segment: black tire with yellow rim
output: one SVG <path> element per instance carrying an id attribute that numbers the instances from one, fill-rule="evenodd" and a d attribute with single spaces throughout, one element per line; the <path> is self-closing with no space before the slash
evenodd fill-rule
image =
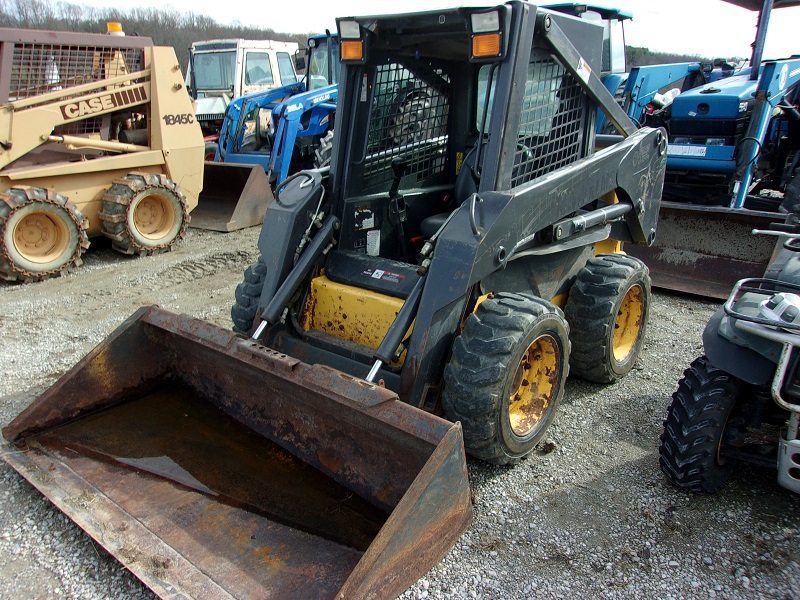
<path id="1" fill-rule="evenodd" d="M 651 301 L 651 283 L 648 268 L 640 260 L 623 254 L 601 254 L 589 260 L 579 272 L 570 292 L 565 309 L 565 316 L 570 325 L 572 348 L 570 359 L 571 372 L 587 380 L 599 383 L 611 383 L 627 374 L 633 366 L 643 347 Z"/>
<path id="2" fill-rule="evenodd" d="M 178 241 L 183 238 L 189 221 L 188 204 L 178 185 L 162 174 L 140 173 L 132 173 L 115 181 L 103 197 L 102 207 L 99 217 L 102 223 L 103 234 L 111 239 L 114 249 L 125 254 L 149 255 L 171 250 Z"/>
<path id="3" fill-rule="evenodd" d="M 0 195 L 0 277 L 6 280 L 28 282 L 37 281 L 64 274 L 72 268 L 82 265 L 81 256 L 90 244 L 87 235 L 88 223 L 76 206 L 64 196 L 48 189 L 23 186 L 12 188 Z"/>
<path id="4" fill-rule="evenodd" d="M 467 453 L 493 464 L 514 464 L 532 451 L 552 421 L 563 394 L 569 370 L 569 328 L 559 308 L 549 302 L 530 295 L 506 293 L 500 293 L 481 303 L 475 312 L 466 319 L 464 329 L 454 343 L 451 358 L 444 375 L 443 406 L 448 419 L 461 422 Z"/>

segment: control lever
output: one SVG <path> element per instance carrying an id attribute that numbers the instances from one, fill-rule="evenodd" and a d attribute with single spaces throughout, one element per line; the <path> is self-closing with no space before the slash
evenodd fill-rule
<path id="1" fill-rule="evenodd" d="M 389 194 L 391 200 L 399 195 L 398 192 L 401 180 L 404 175 L 408 165 L 407 161 L 403 158 L 399 157 L 394 157 L 391 162 L 391 167 L 394 174 L 393 182 Z"/>
<path id="2" fill-rule="evenodd" d="M 408 256 L 408 249 L 403 224 L 407 219 L 405 200 L 398 190 L 402 179 L 406 171 L 408 164 L 406 160 L 400 157 L 395 157 L 391 162 L 391 167 L 394 174 L 394 178 L 389 192 L 390 206 L 390 210 L 397 219 L 399 240 L 401 251 L 401 256 L 404 258 Z"/>

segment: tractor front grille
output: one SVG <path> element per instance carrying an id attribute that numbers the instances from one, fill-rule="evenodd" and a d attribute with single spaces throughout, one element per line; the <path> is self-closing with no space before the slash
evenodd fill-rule
<path id="1" fill-rule="evenodd" d="M 584 127 L 588 109 L 588 98 L 576 79 L 554 58 L 529 63 L 525 92 L 518 131 L 518 140 L 511 182 L 512 187 L 525 183 L 573 162 L 585 156 Z"/>

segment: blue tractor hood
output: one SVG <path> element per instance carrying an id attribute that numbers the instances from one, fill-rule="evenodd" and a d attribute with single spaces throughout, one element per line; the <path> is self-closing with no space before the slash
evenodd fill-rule
<path id="1" fill-rule="evenodd" d="M 696 118 L 705 119 L 720 119 L 735 118 L 746 111 L 748 101 L 753 100 L 758 82 L 750 79 L 748 75 L 741 75 L 727 78 L 687 91 L 677 96 L 672 103 L 672 117 L 684 119 Z"/>

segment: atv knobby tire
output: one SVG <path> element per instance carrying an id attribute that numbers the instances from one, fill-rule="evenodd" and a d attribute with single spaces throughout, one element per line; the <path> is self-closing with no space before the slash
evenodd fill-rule
<path id="1" fill-rule="evenodd" d="M 627 374 L 633 366 L 643 347 L 651 300 L 651 283 L 648 269 L 640 260 L 623 254 L 601 254 L 589 260 L 579 272 L 570 292 L 565 309 L 565 316 L 570 326 L 572 346 L 570 361 L 571 372 L 587 380 L 600 383 L 611 383 Z"/>
<path id="2" fill-rule="evenodd" d="M 737 436 L 738 430 L 731 416 L 743 386 L 742 381 L 726 372 L 714 367 L 707 357 L 703 356 L 694 361 L 686 371 L 673 395 L 673 400 L 666 417 L 659 450 L 659 465 L 666 476 L 674 485 L 700 493 L 711 493 L 719 491 L 731 476 L 736 461 L 720 454 L 721 443 L 729 436 Z"/>
<path id="3" fill-rule="evenodd" d="M 132 173 L 116 181 L 103 197 L 102 207 L 99 217 L 102 222 L 103 234 L 111 239 L 114 249 L 125 254 L 149 255 L 171 250 L 178 240 L 183 239 L 189 220 L 188 207 L 186 199 L 179 186 L 162 174 Z"/>
<path id="4" fill-rule="evenodd" d="M 82 264 L 81 254 L 90 246 L 87 234 L 88 222 L 74 204 L 64 196 L 48 189 L 21 186 L 12 188 L 0 195 L 0 278 L 12 281 L 32 282 L 67 273 L 71 269 Z"/>
<path id="5" fill-rule="evenodd" d="M 477 310 L 466 319 L 464 330 L 454 342 L 452 356 L 444 374 L 443 406 L 448 419 L 461 422 L 466 450 L 473 456 L 495 464 L 514 463 L 531 452 L 551 422 L 562 397 L 569 368 L 569 328 L 559 309 L 549 302 L 529 295 L 501 293 L 480 304 Z"/>
<path id="6" fill-rule="evenodd" d="M 244 271 L 243 281 L 237 285 L 235 292 L 235 302 L 231 310 L 231 315 L 233 323 L 233 330 L 239 333 L 247 334 L 251 332 L 255 321 L 263 286 L 267 271 L 267 267 L 260 255 L 258 261 Z"/>

